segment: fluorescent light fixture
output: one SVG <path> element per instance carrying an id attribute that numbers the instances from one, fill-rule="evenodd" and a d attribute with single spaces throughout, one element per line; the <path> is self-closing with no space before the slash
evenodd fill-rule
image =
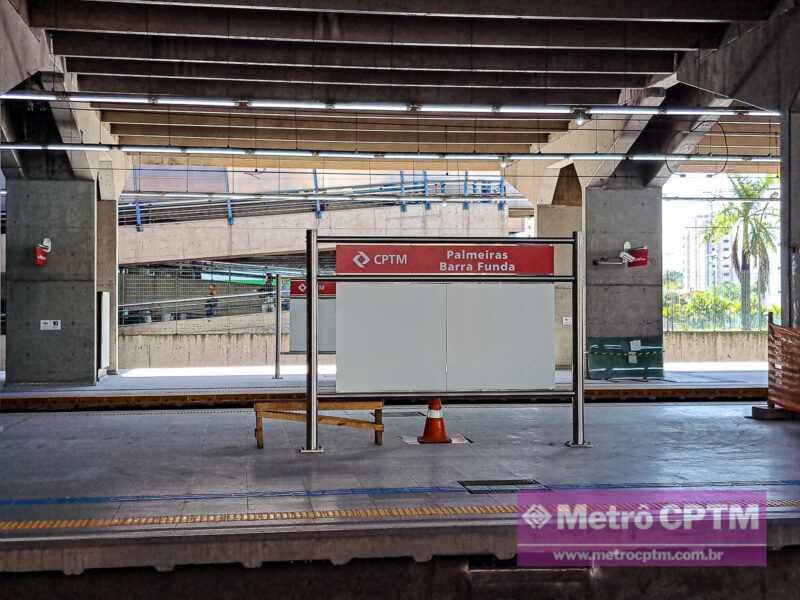
<path id="1" fill-rule="evenodd" d="M 14 143 L 13 143 L 0 143 L 0 150 L 44 150 L 45 146 L 41 144 Z"/>
<path id="2" fill-rule="evenodd" d="M 568 156 L 569 159 L 574 160 L 598 160 L 602 161 L 609 160 L 624 160 L 627 156 L 623 154 L 599 154 L 572 154 Z"/>
<path id="3" fill-rule="evenodd" d="M 507 105 L 505 106 L 501 106 L 496 110 L 500 113 L 522 113 L 545 114 L 570 114 L 574 111 L 571 107 L 549 106 L 527 106 Z"/>
<path id="4" fill-rule="evenodd" d="M 124 145 L 120 147 L 120 151 L 127 152 L 158 153 L 182 153 L 183 149 L 178 147 L 164 146 L 134 146 Z"/>
<path id="5" fill-rule="evenodd" d="M 251 100 L 246 103 L 253 108 L 267 108 L 296 109 L 323 110 L 328 108 L 327 104 L 323 102 L 313 101 L 272 100 Z"/>
<path id="6" fill-rule="evenodd" d="M 74 151 L 110 151 L 112 146 L 97 144 L 48 144 L 46 147 L 47 150 Z"/>
<path id="7" fill-rule="evenodd" d="M 758 116 L 769 117 L 780 117 L 783 115 L 778 111 L 747 111 L 746 114 L 748 116 L 753 116 L 760 117 Z"/>
<path id="8" fill-rule="evenodd" d="M 554 161 L 566 159 L 566 155 L 560 154 L 550 154 L 532 153 L 527 154 L 513 154 L 508 157 L 512 160 L 541 160 Z"/>
<path id="9" fill-rule="evenodd" d="M 157 97 L 155 103 L 162 105 L 186 105 L 209 106 L 234 107 L 238 106 L 239 102 L 233 99 L 215 98 L 198 98 L 176 97 Z"/>
<path id="10" fill-rule="evenodd" d="M 424 104 L 419 106 L 418 110 L 421 112 L 447 112 L 484 113 L 489 113 L 494 111 L 494 108 L 490 105 L 459 105 L 437 104 Z"/>
<path id="11" fill-rule="evenodd" d="M 684 159 L 689 161 L 706 162 L 740 162 L 744 161 L 744 158 L 740 156 L 707 155 L 692 155 L 687 157 Z"/>
<path id="12" fill-rule="evenodd" d="M 739 113 L 735 110 L 708 108 L 663 108 L 663 114 L 681 116 L 702 116 L 706 115 L 713 116 L 735 116 Z"/>
<path id="13" fill-rule="evenodd" d="M 377 156 L 373 153 L 361 152 L 345 152 L 327 151 L 323 151 L 318 154 L 319 157 L 336 158 L 362 158 L 367 159 L 374 158 Z"/>
<path id="14" fill-rule="evenodd" d="M 387 159 L 397 159 L 420 160 L 438 159 L 441 158 L 441 154 L 429 153 L 384 153 L 383 157 Z"/>
<path id="15" fill-rule="evenodd" d="M 186 148 L 185 151 L 188 154 L 215 154 L 238 155 L 243 155 L 248 153 L 246 149 L 222 147 L 216 148 L 205 148 L 199 147 L 197 148 Z"/>
<path id="16" fill-rule="evenodd" d="M 637 161 L 663 161 L 672 160 L 680 158 L 680 157 L 669 156 L 664 154 L 642 154 L 640 155 L 632 155 L 628 157 L 630 160 Z"/>
<path id="17" fill-rule="evenodd" d="M 446 154 L 442 157 L 446 160 L 499 160 L 499 155 L 485 154 L 472 154 L 467 153 L 463 154 Z"/>
<path id="18" fill-rule="evenodd" d="M 154 101 L 148 96 L 98 95 L 86 94 L 70 94 L 65 98 L 69 101 L 76 102 L 93 102 L 116 103 L 149 104 Z"/>
<path id="19" fill-rule="evenodd" d="M 18 91 L 16 92 L 12 91 L 4 94 L 0 94 L 0 100 L 29 100 L 52 101 L 58 100 L 58 95 L 51 93 L 36 92 L 30 91 Z"/>
<path id="20" fill-rule="evenodd" d="M 781 159 L 777 157 L 751 157 L 750 160 L 751 162 L 768 163 L 780 163 Z"/>
<path id="21" fill-rule="evenodd" d="M 254 154 L 258 156 L 281 156 L 304 157 L 308 157 L 313 156 L 313 152 L 306 150 L 282 150 L 278 149 L 272 150 L 267 149 L 265 150 L 255 150 Z"/>
<path id="22" fill-rule="evenodd" d="M 356 102 L 344 102 L 340 103 L 334 103 L 332 108 L 339 110 L 363 110 L 386 111 L 405 111 L 409 110 L 409 105 L 402 103 L 378 103 Z"/>
<path id="23" fill-rule="evenodd" d="M 588 109 L 588 113 L 593 114 L 630 115 L 657 115 L 662 111 L 658 108 L 632 107 L 596 107 Z"/>

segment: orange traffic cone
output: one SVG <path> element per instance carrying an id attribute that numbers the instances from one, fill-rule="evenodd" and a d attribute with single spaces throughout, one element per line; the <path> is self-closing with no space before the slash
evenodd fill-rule
<path id="1" fill-rule="evenodd" d="M 441 399 L 437 398 L 432 398 L 429 403 L 428 411 L 423 435 L 417 438 L 419 443 L 423 444 L 428 443 L 451 443 L 451 439 L 447 434 L 444 421 L 442 414 L 442 406 Z"/>

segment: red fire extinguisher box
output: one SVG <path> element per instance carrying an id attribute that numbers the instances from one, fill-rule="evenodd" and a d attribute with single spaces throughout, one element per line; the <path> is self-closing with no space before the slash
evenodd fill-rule
<path id="1" fill-rule="evenodd" d="M 35 248 L 35 265 L 41 267 L 47 265 L 47 252 L 45 248 L 41 245 L 37 245 Z"/>
<path id="2" fill-rule="evenodd" d="M 627 263 L 628 268 L 639 267 L 646 267 L 648 264 L 648 247 L 642 247 L 640 248 L 634 248 L 629 250 L 629 254 L 634 257 L 634 261 Z"/>

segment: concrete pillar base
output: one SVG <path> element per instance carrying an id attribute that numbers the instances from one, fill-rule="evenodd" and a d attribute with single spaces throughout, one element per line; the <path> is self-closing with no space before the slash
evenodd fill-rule
<path id="1" fill-rule="evenodd" d="M 589 379 L 604 379 L 625 377 L 640 378 L 663 378 L 662 265 L 661 188 L 637 185 L 629 179 L 607 181 L 601 185 L 588 187 L 586 191 L 585 216 L 587 259 L 587 366 Z M 618 257 L 627 241 L 634 247 L 647 246 L 650 260 L 646 267 L 629 267 L 621 264 L 595 265 L 593 261 L 602 258 Z"/>
<path id="2" fill-rule="evenodd" d="M 26 180 L 10 179 L 8 183 L 7 208 L 7 286 L 7 349 L 6 382 L 10 384 L 62 384 L 95 385 L 98 372 L 96 344 L 97 314 L 96 277 L 96 185 L 94 181 L 76 180 Z M 35 266 L 34 247 L 46 237 L 52 240 L 52 248 L 45 266 Z"/>

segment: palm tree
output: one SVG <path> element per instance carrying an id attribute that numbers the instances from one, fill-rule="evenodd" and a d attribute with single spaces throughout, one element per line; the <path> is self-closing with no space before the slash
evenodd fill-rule
<path id="1" fill-rule="evenodd" d="M 764 194 L 776 183 L 777 177 L 751 178 L 734 175 L 728 175 L 736 197 L 754 201 L 734 202 L 727 203 L 715 216 L 710 229 L 704 236 L 704 241 L 718 243 L 726 234 L 732 237 L 732 258 L 735 272 L 740 283 L 742 329 L 751 330 L 752 291 L 751 278 L 752 269 L 756 269 L 757 275 L 755 293 L 759 306 L 768 288 L 770 264 L 769 254 L 776 250 L 774 226 L 779 213 L 767 203 L 754 200 L 764 198 Z"/>

